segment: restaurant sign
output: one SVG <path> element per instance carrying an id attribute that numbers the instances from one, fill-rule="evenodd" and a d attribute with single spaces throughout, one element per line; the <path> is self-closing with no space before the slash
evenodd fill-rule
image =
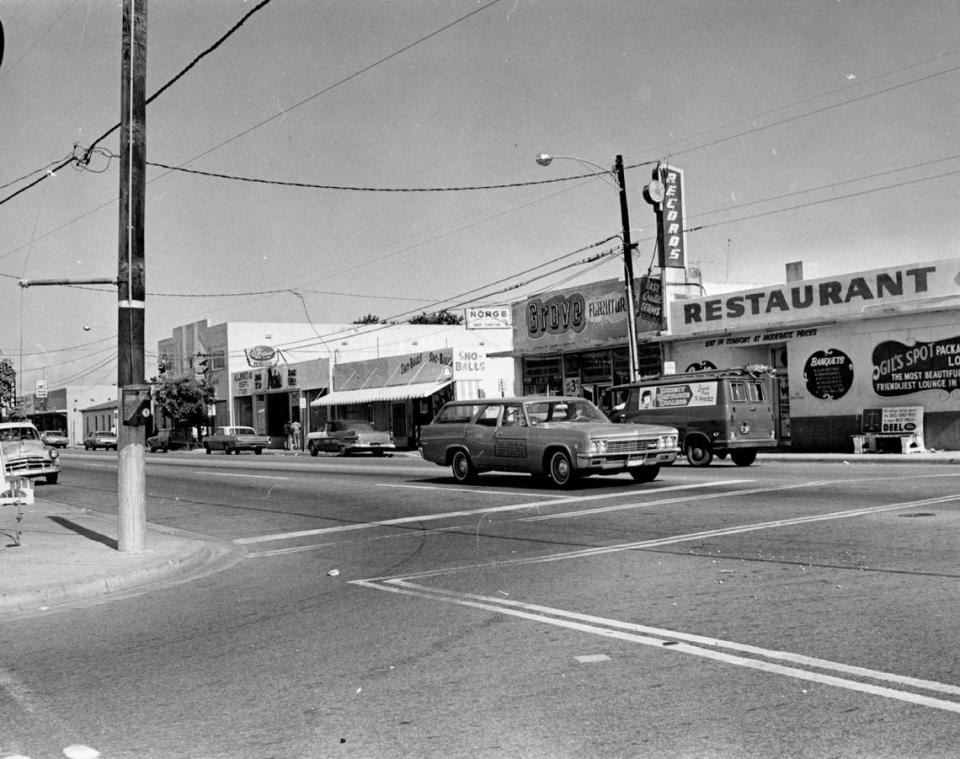
<path id="1" fill-rule="evenodd" d="M 921 264 L 898 266 L 813 280 L 806 280 L 714 296 L 673 301 L 671 305 L 671 323 L 676 334 L 687 334 L 709 331 L 728 331 L 757 328 L 761 324 L 799 322 L 804 320 L 855 316 L 892 309 L 909 302 L 912 308 L 925 300 L 944 299 L 960 296 L 960 260 L 950 259 Z"/>

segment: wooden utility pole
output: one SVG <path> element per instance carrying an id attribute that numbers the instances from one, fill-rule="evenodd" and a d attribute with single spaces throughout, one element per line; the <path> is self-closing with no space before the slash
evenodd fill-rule
<path id="1" fill-rule="evenodd" d="M 118 447 L 118 547 L 119 551 L 140 552 L 145 548 L 146 525 L 145 506 L 145 454 L 146 426 L 128 419 L 130 394 L 143 388 L 145 371 L 144 358 L 145 293 L 144 249 L 146 113 L 147 0 L 123 0 L 120 166 L 120 198 L 118 264 L 118 414 L 117 425 Z"/>

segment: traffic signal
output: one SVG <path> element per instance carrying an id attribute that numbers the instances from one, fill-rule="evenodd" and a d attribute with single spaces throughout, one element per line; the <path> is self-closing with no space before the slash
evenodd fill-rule
<path id="1" fill-rule="evenodd" d="M 195 376 L 198 380 L 204 378 L 208 373 L 210 368 L 209 361 L 210 359 L 209 354 L 203 353 L 198 353 L 195 355 L 194 368 Z"/>

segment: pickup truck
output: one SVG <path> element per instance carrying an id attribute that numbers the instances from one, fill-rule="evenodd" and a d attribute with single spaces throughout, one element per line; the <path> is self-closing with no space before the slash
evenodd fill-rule
<path id="1" fill-rule="evenodd" d="M 238 426 L 224 426 L 215 428 L 214 434 L 208 435 L 202 443 L 206 453 L 210 454 L 213 450 L 223 450 L 225 454 L 233 453 L 238 455 L 242 451 L 253 451 L 256 455 L 260 455 L 264 449 L 270 446 L 270 437 L 263 435 L 259 435 L 252 427 Z"/>

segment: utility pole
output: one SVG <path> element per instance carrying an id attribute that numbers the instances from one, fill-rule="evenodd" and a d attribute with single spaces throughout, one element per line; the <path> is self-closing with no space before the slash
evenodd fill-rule
<path id="1" fill-rule="evenodd" d="M 146 428 L 138 417 L 145 386 L 144 345 L 145 306 L 144 231 L 145 203 L 147 0 L 123 0 L 120 160 L 120 198 L 118 260 L 118 425 L 118 547 L 119 551 L 138 552 L 144 551 L 146 532 L 145 499 L 145 454 Z"/>
<path id="2" fill-rule="evenodd" d="M 635 381 L 639 379 L 639 369 L 637 353 L 638 349 L 636 326 L 636 320 L 633 262 L 633 247 L 631 240 L 623 161 L 622 156 L 618 154 L 615 159 L 615 171 L 618 184 L 622 226 L 622 237 L 626 296 L 627 318 L 629 369 L 630 381 Z"/>

